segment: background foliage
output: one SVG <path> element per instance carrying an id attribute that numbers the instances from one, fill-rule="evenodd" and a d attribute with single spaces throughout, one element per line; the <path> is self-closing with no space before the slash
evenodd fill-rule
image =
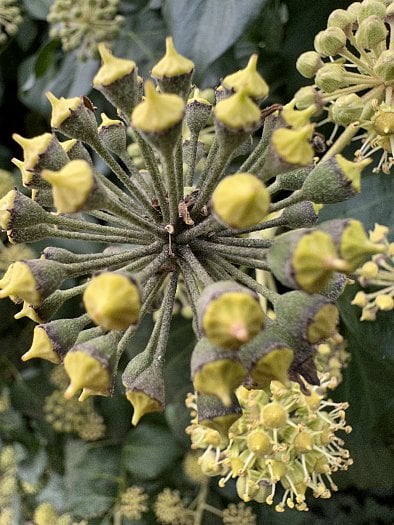
<path id="1" fill-rule="evenodd" d="M 76 519 L 88 519 L 90 524 L 109 524 L 116 499 L 127 485 L 142 485 L 152 497 L 164 487 L 178 488 L 192 500 L 199 489 L 183 475 L 182 460 L 190 445 L 184 430 L 189 420 L 183 398 L 191 388 L 188 365 L 193 344 L 193 333 L 189 322 L 179 316 L 174 318 L 167 362 L 168 406 L 164 416 L 147 415 L 136 429 L 130 426 L 131 410 L 119 387 L 115 397 L 97 399 L 96 410 L 105 418 L 106 436 L 95 442 L 84 441 L 74 433 L 58 433 L 46 422 L 43 411 L 44 400 L 54 389 L 48 378 L 52 365 L 33 361 L 23 366 L 19 356 L 28 349 L 33 327 L 30 322 L 13 320 L 15 309 L 13 303 L 0 301 L 0 389 L 3 397 L 9 394 L 11 406 L 0 414 L 0 448 L 12 444 L 16 452 L 18 489 L 11 501 L 20 523 L 25 523 L 40 502 L 51 501 L 60 512 L 71 512 Z M 312 48 L 314 34 L 325 26 L 328 13 L 335 8 L 346 8 L 351 2 L 332 0 L 242 0 L 150 0 L 124 0 L 119 8 L 126 20 L 113 47 L 115 55 L 132 58 L 138 63 L 141 74 L 146 75 L 163 52 L 165 36 L 172 33 L 178 50 L 195 61 L 197 73 L 196 82 L 203 87 L 217 84 L 220 77 L 243 66 L 251 53 L 256 51 L 260 54 L 259 67 L 272 89 L 268 102 L 285 101 L 305 82 L 295 70 L 295 60 L 300 53 Z M 336 478 L 341 490 L 331 500 L 311 501 L 308 515 L 287 510 L 284 514 L 277 514 L 267 506 L 254 506 L 259 523 L 279 524 L 340 523 L 365 524 L 393 523 L 394 514 L 389 502 L 393 489 L 394 353 L 392 339 L 394 324 L 392 313 L 380 312 L 375 323 L 360 323 L 358 309 L 349 303 L 355 292 L 354 286 L 348 289 L 341 301 L 342 333 L 347 339 L 352 358 L 334 398 L 349 401 L 348 420 L 354 430 L 345 440 L 354 460 L 353 467 Z M 20 156 L 18 146 L 9 138 L 14 131 L 28 137 L 48 130 L 49 105 L 44 94 L 49 90 L 60 96 L 89 95 L 100 109 L 105 107 L 102 97 L 91 91 L 91 81 L 98 67 L 97 60 L 78 61 L 76 52 L 64 53 L 58 41 L 49 39 L 46 18 L 52 0 L 22 0 L 24 21 L 17 35 L 0 49 L 0 168 L 12 171 L 11 156 Z M 394 227 L 394 177 L 366 174 L 361 195 L 349 201 L 324 208 L 322 219 L 351 216 L 362 220 L 368 229 L 376 222 Z M 208 502 L 220 508 L 237 499 L 234 486 L 221 491 L 212 480 Z M 152 325 L 145 322 L 129 351 L 131 356 L 141 350 Z M 147 513 L 142 521 L 123 520 L 125 524 L 137 523 L 141 525 L 156 522 L 153 513 Z M 219 519 L 210 514 L 204 523 L 220 523 Z"/>

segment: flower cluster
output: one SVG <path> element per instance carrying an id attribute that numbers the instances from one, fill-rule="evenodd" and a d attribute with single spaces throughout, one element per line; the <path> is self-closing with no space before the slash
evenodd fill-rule
<path id="1" fill-rule="evenodd" d="M 188 508 L 186 502 L 182 499 L 178 490 L 173 490 L 166 488 L 161 492 L 159 493 L 154 504 L 154 512 L 159 523 L 166 525 L 192 525 L 194 522 L 194 512 Z"/>
<path id="2" fill-rule="evenodd" d="M 350 432 L 351 428 L 346 425 L 345 416 L 346 403 L 337 403 L 325 398 L 325 391 L 332 381 L 322 381 L 321 387 L 304 385 L 302 389 L 298 383 L 291 382 L 286 386 L 278 381 L 271 381 L 269 390 L 247 389 L 241 386 L 236 392 L 232 408 L 225 413 L 215 414 L 211 403 L 199 395 L 190 395 L 186 404 L 193 410 L 194 418 L 187 430 L 191 437 L 193 448 L 205 449 L 200 459 L 201 470 L 207 475 L 214 476 L 220 475 L 219 486 L 224 486 L 230 478 L 236 478 L 237 495 L 246 502 L 251 500 L 272 505 L 278 492 L 278 484 L 283 490 L 274 510 L 281 512 L 285 510 L 285 506 L 302 511 L 308 510 L 305 498 L 306 489 L 311 489 L 314 497 L 329 498 L 337 488 L 330 475 L 339 470 L 346 470 L 352 463 L 347 450 L 343 448 L 343 440 L 335 434 L 340 430 Z M 307 386 L 311 391 L 304 391 Z"/>
<path id="3" fill-rule="evenodd" d="M 52 504 L 47 502 L 43 502 L 35 509 L 34 514 L 34 524 L 37 525 L 88 525 L 86 520 L 79 521 L 75 521 L 70 514 L 59 514 L 55 508 Z"/>
<path id="4" fill-rule="evenodd" d="M 142 514 L 148 511 L 147 501 L 149 496 L 144 492 L 143 488 L 136 486 L 132 486 L 128 487 L 121 497 L 120 508 L 122 515 L 129 519 L 134 520 L 141 520 Z"/>
<path id="5" fill-rule="evenodd" d="M 258 393 L 276 379 L 285 385 L 289 382 L 319 384 L 313 357 L 319 344 L 335 336 L 338 319 L 337 300 L 352 273 L 372 255 L 385 251 L 385 244 L 371 241 L 357 219 L 333 220 L 316 226 L 320 205 L 342 201 L 359 192 L 361 171 L 370 161 L 351 162 L 338 153 L 320 163 L 314 159 L 312 109 L 296 110 L 293 103 L 283 107 L 276 105 L 261 110 L 260 104 L 268 94 L 268 86 L 257 70 L 257 55 L 252 55 L 245 68 L 225 77 L 216 91 L 215 106 L 191 86 L 194 63 L 177 52 L 169 36 L 165 56 L 151 69 L 152 80 L 143 81 L 133 61 L 115 57 L 103 43 L 98 46 L 103 62 L 92 83 L 117 109 L 117 118 L 103 114 L 98 126 L 92 103 L 87 97 L 59 98 L 48 92 L 52 110 L 51 124 L 53 131 L 33 138 L 13 137 L 23 149 L 24 160 L 12 159 L 30 196 L 13 188 L 0 201 L 0 224 L 11 243 L 25 243 L 51 237 L 102 244 L 103 252 L 77 253 L 58 247 L 46 247 L 40 259 L 14 261 L 0 280 L 0 296 L 22 305 L 16 317 L 26 316 L 37 322 L 31 347 L 21 359 L 40 358 L 63 364 L 70 381 L 64 393 L 66 400 L 79 393 L 81 402 L 92 395 L 111 396 L 120 359 L 144 316 L 156 311 L 154 327 L 146 348 L 129 361 L 122 375 L 126 395 L 133 407 L 133 425 L 149 412 L 162 412 L 165 407 L 164 362 L 173 309 L 181 290 L 191 309 L 197 342 L 191 358 L 192 378 L 200 400 L 205 400 L 198 418 L 239 417 L 242 409 L 233 394 L 242 383 Z M 282 400 L 283 425 L 270 431 L 270 444 L 279 448 L 296 435 L 281 437 L 281 427 L 305 426 L 312 446 L 320 447 L 321 428 L 314 429 L 309 411 L 298 406 L 293 396 L 303 399 L 294 385 Z M 285 483 L 298 479 L 302 467 L 302 487 L 311 486 L 316 494 L 327 494 L 318 472 L 293 455 L 293 446 L 277 461 L 283 463 L 285 488 L 290 499 L 301 496 Z M 65 301 L 80 296 L 86 312 L 76 318 L 55 318 Z M 291 292 L 279 293 L 258 279 L 256 271 L 266 271 Z M 128 137 L 139 150 L 145 166 L 138 170 L 128 152 Z M 90 152 L 98 153 L 111 171 L 109 177 L 95 169 Z M 345 464 L 332 461 L 331 447 L 322 470 L 332 471 Z M 206 126 L 210 126 L 212 139 L 208 148 L 198 139 Z M 331 428 L 341 428 L 335 410 L 326 419 Z M 270 305 L 275 321 L 265 314 L 261 299 Z M 264 471 L 263 477 L 272 485 L 277 476 Z M 296 472 L 286 470 L 287 452 Z M 256 237 L 252 233 L 271 230 L 271 235 Z"/>
<path id="6" fill-rule="evenodd" d="M 50 25 L 50 36 L 61 40 L 63 50 L 67 52 L 78 48 L 78 55 L 83 61 L 96 53 L 98 43 L 105 41 L 110 42 L 115 39 L 124 20 L 123 16 L 117 14 L 120 0 L 55 0 L 52 4 L 50 8 L 47 20 Z"/>
<path id="7" fill-rule="evenodd" d="M 362 308 L 361 320 L 374 321 L 378 311 L 388 311 L 393 310 L 394 306 L 394 243 L 390 243 L 387 238 L 389 232 L 388 227 L 376 224 L 374 230 L 370 232 L 369 238 L 373 241 L 377 241 L 384 244 L 386 248 L 385 252 L 377 256 L 374 256 L 371 261 L 367 261 L 356 273 L 358 283 L 364 288 L 373 290 L 371 291 L 358 291 L 351 303 Z"/>
<path id="8" fill-rule="evenodd" d="M 0 45 L 4 44 L 11 36 L 15 35 L 23 19 L 20 8 L 18 4 L 17 0 L 0 0 Z"/>
<path id="9" fill-rule="evenodd" d="M 315 50 L 302 53 L 297 62 L 297 69 L 304 77 L 314 78 L 315 86 L 302 88 L 295 94 L 295 102 L 299 108 L 314 106 L 328 114 L 322 123 L 331 122 L 335 125 L 332 135 L 327 143 L 334 143 L 323 159 L 341 151 L 350 141 L 358 139 L 363 143 L 354 155 L 359 159 L 367 158 L 379 152 L 378 160 L 374 170 L 388 173 L 393 163 L 394 145 L 394 101 L 393 97 L 394 77 L 394 3 L 390 0 L 365 0 L 351 3 L 347 10 L 339 9 L 333 11 L 328 18 L 327 28 L 316 35 L 314 44 Z M 339 128 L 345 128 L 340 136 L 333 140 Z"/>

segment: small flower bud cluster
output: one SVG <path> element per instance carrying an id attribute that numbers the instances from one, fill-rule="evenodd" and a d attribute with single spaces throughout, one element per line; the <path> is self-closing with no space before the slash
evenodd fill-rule
<path id="1" fill-rule="evenodd" d="M 12 525 L 16 517 L 13 507 L 14 496 L 17 491 L 17 467 L 16 452 L 12 445 L 2 446 L 0 452 L 0 523 L 2 522 L 6 525 Z"/>
<path id="2" fill-rule="evenodd" d="M 173 490 L 166 488 L 161 492 L 159 493 L 153 507 L 155 515 L 159 523 L 165 525 L 192 525 L 194 522 L 194 512 L 188 509 L 186 502 L 182 499 L 178 490 Z"/>
<path id="3" fill-rule="evenodd" d="M 55 39 L 57 38 L 61 40 L 63 50 L 67 52 L 78 48 L 79 57 L 83 60 L 85 60 L 93 55 L 97 52 L 97 44 L 100 42 L 110 42 L 115 39 L 124 20 L 123 16 L 117 14 L 119 6 L 119 0 L 55 0 L 51 5 L 47 19 L 50 26 L 50 36 Z"/>
<path id="4" fill-rule="evenodd" d="M 376 242 L 383 243 L 386 248 L 384 252 L 378 255 L 373 256 L 372 259 L 364 263 L 356 272 L 358 282 L 364 290 L 357 292 L 352 302 L 353 305 L 362 308 L 362 313 L 360 319 L 363 321 L 375 321 L 378 311 L 390 311 L 394 309 L 394 243 L 390 243 L 387 238 L 389 230 L 386 226 L 375 224 L 375 228 L 369 234 L 370 239 Z"/>
<path id="5" fill-rule="evenodd" d="M 266 390 L 248 390 L 242 386 L 235 392 L 242 410 L 241 414 L 224 434 L 200 421 L 198 396 L 190 396 L 186 402 L 195 416 L 187 430 L 191 437 L 193 449 L 205 449 L 199 461 L 203 473 L 209 476 L 221 476 L 218 486 L 224 486 L 230 478 L 235 478 L 238 496 L 246 502 L 253 500 L 271 505 L 276 502 L 275 511 L 282 512 L 287 507 L 307 511 L 306 493 L 309 488 L 315 498 L 329 498 L 337 488 L 330 475 L 339 470 L 346 470 L 352 463 L 347 450 L 343 448 L 344 441 L 335 434 L 339 431 L 351 432 L 351 428 L 346 425 L 345 416 L 346 403 L 336 403 L 326 398 L 326 389 L 333 386 L 332 380 L 324 381 L 324 377 L 319 387 L 291 382 L 286 386 L 278 381 L 272 381 Z M 284 489 L 283 497 L 276 500 L 277 484 Z"/>
<path id="6" fill-rule="evenodd" d="M 17 0 L 0 0 L 0 46 L 5 43 L 8 39 L 16 34 L 20 25 L 23 21 L 23 17 L 19 6 Z"/>
<path id="7" fill-rule="evenodd" d="M 47 502 L 43 502 L 38 505 L 34 512 L 34 524 L 37 525 L 87 525 L 88 522 L 85 520 L 79 521 L 75 521 L 70 514 L 59 514 L 55 508 L 51 503 Z"/>
<path id="8" fill-rule="evenodd" d="M 120 511 L 124 517 L 133 520 L 139 520 L 142 518 L 142 514 L 148 511 L 147 501 L 149 496 L 144 492 L 144 489 L 138 486 L 132 486 L 127 488 L 125 492 L 121 496 L 120 507 Z"/>
<path id="9" fill-rule="evenodd" d="M 251 508 L 247 506 L 242 502 L 237 503 L 239 504 L 230 504 L 223 512 L 223 525 L 256 525 L 256 517 Z"/>
<path id="10" fill-rule="evenodd" d="M 332 134 L 327 143 L 332 146 L 323 158 L 327 158 L 343 149 L 352 140 L 360 140 L 362 145 L 355 153 L 356 159 L 363 159 L 378 155 L 374 170 L 389 173 L 393 164 L 394 148 L 394 100 L 393 96 L 394 78 L 394 52 L 393 48 L 394 28 L 394 15 L 393 2 L 383 2 L 375 0 L 365 0 L 351 3 L 347 9 L 336 9 L 330 15 L 327 22 L 327 28 L 316 35 L 314 44 L 315 50 L 303 53 L 297 60 L 297 69 L 305 78 L 314 78 L 314 86 L 302 88 L 295 96 L 296 107 L 303 108 L 317 106 L 326 112 L 326 117 L 321 123 L 333 122 L 334 126 Z M 338 137 L 337 133 L 340 128 L 345 128 Z"/>

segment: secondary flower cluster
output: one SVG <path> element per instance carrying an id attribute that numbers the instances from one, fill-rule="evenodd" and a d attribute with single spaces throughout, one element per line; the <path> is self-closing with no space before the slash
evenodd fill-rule
<path id="1" fill-rule="evenodd" d="M 373 241 L 383 243 L 386 247 L 385 253 L 374 256 L 371 261 L 367 261 L 356 273 L 358 282 L 363 288 L 372 289 L 371 291 L 358 291 L 351 303 L 362 308 L 361 320 L 374 321 L 378 311 L 388 311 L 393 310 L 394 306 L 394 243 L 390 243 L 387 238 L 389 231 L 387 227 L 376 224 L 374 230 L 370 232 L 369 238 Z"/>
<path id="2" fill-rule="evenodd" d="M 50 34 L 51 38 L 60 38 L 63 50 L 67 52 L 78 48 L 78 54 L 81 59 L 86 59 L 96 54 L 98 43 L 105 41 L 110 42 L 115 39 L 124 20 L 123 16 L 117 14 L 119 6 L 119 0 L 54 0 L 50 7 L 47 20 L 50 25 Z"/>
<path id="3" fill-rule="evenodd" d="M 331 122 L 336 124 L 328 143 L 334 143 L 324 158 L 327 158 L 340 151 L 352 140 L 360 139 L 363 145 L 355 153 L 356 158 L 367 158 L 379 152 L 378 162 L 374 170 L 388 173 L 393 163 L 394 147 L 394 101 L 393 97 L 394 75 L 394 2 L 390 0 L 364 0 L 351 3 L 347 10 L 339 9 L 333 11 L 328 18 L 327 28 L 316 35 L 314 44 L 315 50 L 302 53 L 297 62 L 297 70 L 307 78 L 314 78 L 315 86 L 302 88 L 294 95 L 297 107 L 304 108 L 313 105 L 327 112 L 327 117 L 322 123 Z M 339 128 L 345 128 L 341 135 L 334 140 Z"/>
<path id="4" fill-rule="evenodd" d="M 352 463 L 348 451 L 342 447 L 344 443 L 336 434 L 337 430 L 351 431 L 345 420 L 346 403 L 336 403 L 325 399 L 325 391 L 331 382 L 326 380 L 321 385 L 303 393 L 298 383 L 291 382 L 286 386 L 278 381 L 272 381 L 268 390 L 248 390 L 242 386 L 237 390 L 231 406 L 226 412 L 216 412 L 211 400 L 200 395 L 188 397 L 187 404 L 193 410 L 194 418 L 187 430 L 191 437 L 193 448 L 206 449 L 200 458 L 201 469 L 207 476 L 221 476 L 218 486 L 224 486 L 230 478 L 237 478 L 236 486 L 239 497 L 245 501 L 253 500 L 272 505 L 279 485 L 284 489 L 274 509 L 279 512 L 285 511 L 285 506 L 302 511 L 309 510 L 305 501 L 305 494 L 308 488 L 312 490 L 314 497 L 329 498 L 337 488 L 330 475 L 338 470 L 346 470 Z"/>
<path id="5" fill-rule="evenodd" d="M 0 0 L 0 45 L 5 43 L 11 36 L 15 35 L 23 19 L 20 8 L 16 0 Z"/>
<path id="6" fill-rule="evenodd" d="M 272 380 L 319 383 L 313 358 L 317 345 L 335 336 L 338 313 L 335 303 L 351 274 L 372 255 L 384 251 L 386 245 L 369 240 L 360 222 L 352 219 L 330 221 L 316 226 L 319 205 L 341 201 L 360 191 L 360 174 L 369 161 L 352 162 L 337 154 L 317 164 L 314 159 L 312 115 L 316 109 L 296 110 L 293 105 L 259 108 L 269 89 L 256 67 L 257 56 L 253 54 L 245 68 L 224 78 L 216 93 L 215 107 L 191 87 L 194 64 L 176 51 L 169 37 L 165 56 L 151 70 L 152 80 L 143 81 L 133 61 L 114 57 L 103 43 L 98 46 L 103 62 L 92 83 L 116 107 L 118 119 L 104 115 L 98 126 L 92 103 L 87 97 L 59 98 L 48 92 L 52 110 L 52 131 L 30 139 L 13 135 L 23 150 L 24 160 L 13 159 L 31 196 L 13 189 L 0 200 L 0 225 L 7 233 L 10 244 L 30 242 L 50 237 L 102 244 L 104 251 L 78 254 L 64 248 L 46 247 L 40 259 L 15 261 L 0 280 L 0 296 L 22 305 L 17 318 L 28 316 L 36 322 L 31 348 L 22 356 L 23 361 L 39 357 L 54 363 L 63 363 L 70 381 L 64 395 L 68 399 L 79 393 L 81 402 L 91 395 L 112 395 L 119 361 L 144 316 L 156 310 L 154 327 L 146 348 L 129 361 L 122 376 L 125 392 L 134 409 L 132 424 L 136 424 L 144 414 L 165 409 L 164 360 L 178 283 L 182 283 L 193 317 L 193 326 L 198 340 L 191 359 L 192 378 L 196 389 L 209 408 L 207 418 L 234 412 L 234 392 L 242 384 L 259 389 L 268 388 Z M 81 296 L 86 313 L 74 318 L 55 318 L 65 301 Z M 255 271 L 267 270 L 285 287 L 295 290 L 280 294 L 257 280 Z M 144 160 L 144 169 L 138 169 L 127 152 L 129 135 Z M 208 152 L 198 138 L 207 124 L 213 124 L 215 133 Z M 112 172 L 108 175 L 99 172 L 92 162 L 91 151 L 99 155 Z M 276 318 L 273 322 L 262 309 L 262 300 L 270 304 Z M 251 238 L 248 233 L 271 230 L 271 238 Z M 308 470 L 315 492 L 321 486 Z M 272 445 L 278 444 L 276 428 L 272 427 Z M 309 419 L 297 418 L 312 431 Z M 281 427 L 288 423 L 288 411 Z M 311 446 L 320 446 L 315 437 Z M 338 416 L 331 415 L 330 426 Z"/>

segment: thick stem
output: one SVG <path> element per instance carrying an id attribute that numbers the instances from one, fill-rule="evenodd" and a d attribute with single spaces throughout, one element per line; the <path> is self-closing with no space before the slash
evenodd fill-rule
<path id="1" fill-rule="evenodd" d="M 225 227 L 217 222 L 213 216 L 206 217 L 206 219 L 195 226 L 177 236 L 177 243 L 185 244 L 194 239 L 206 234 L 213 233 L 221 230 Z"/>
<path id="2" fill-rule="evenodd" d="M 178 193 L 176 176 L 175 171 L 173 149 L 165 152 L 161 155 L 164 172 L 167 185 L 167 191 L 169 204 L 170 218 L 170 224 L 175 225 L 176 221 L 178 217 Z"/>
<path id="3" fill-rule="evenodd" d="M 163 362 L 165 355 L 170 329 L 177 285 L 179 275 L 178 272 L 173 272 L 167 285 L 161 309 L 159 313 L 159 318 L 157 322 L 160 324 L 160 329 L 154 356 L 155 361 Z"/>
<path id="4" fill-rule="evenodd" d="M 225 256 L 229 255 L 234 256 L 245 258 L 258 259 L 265 255 L 266 249 L 258 247 L 239 246 L 223 245 L 218 244 L 220 243 L 211 242 L 203 240 L 196 239 L 191 242 L 191 248 L 196 247 L 196 249 L 201 250 L 205 252 L 209 252 L 221 254 Z"/>
<path id="5" fill-rule="evenodd" d="M 265 156 L 272 132 L 274 128 L 276 121 L 276 117 L 273 113 L 265 118 L 264 123 L 263 131 L 260 140 L 251 154 L 240 167 L 238 171 L 241 172 L 245 172 L 249 171 L 253 173 L 258 172 L 265 160 Z"/>
<path id="6" fill-rule="evenodd" d="M 177 193 L 177 200 L 178 204 L 183 198 L 184 188 L 183 160 L 182 141 L 182 136 L 180 136 L 176 145 L 175 150 L 174 160 L 175 166 L 175 173 Z"/>
<path id="7" fill-rule="evenodd" d="M 199 132 L 195 132 L 191 134 L 189 145 L 189 156 L 188 163 L 187 172 L 185 180 L 185 186 L 192 186 L 194 177 L 196 163 L 197 151 L 198 144 Z"/>
<path id="8" fill-rule="evenodd" d="M 213 283 L 213 279 L 211 277 L 207 272 L 188 246 L 179 246 L 178 250 L 180 254 L 190 266 L 193 272 L 202 283 L 205 287 Z"/>

